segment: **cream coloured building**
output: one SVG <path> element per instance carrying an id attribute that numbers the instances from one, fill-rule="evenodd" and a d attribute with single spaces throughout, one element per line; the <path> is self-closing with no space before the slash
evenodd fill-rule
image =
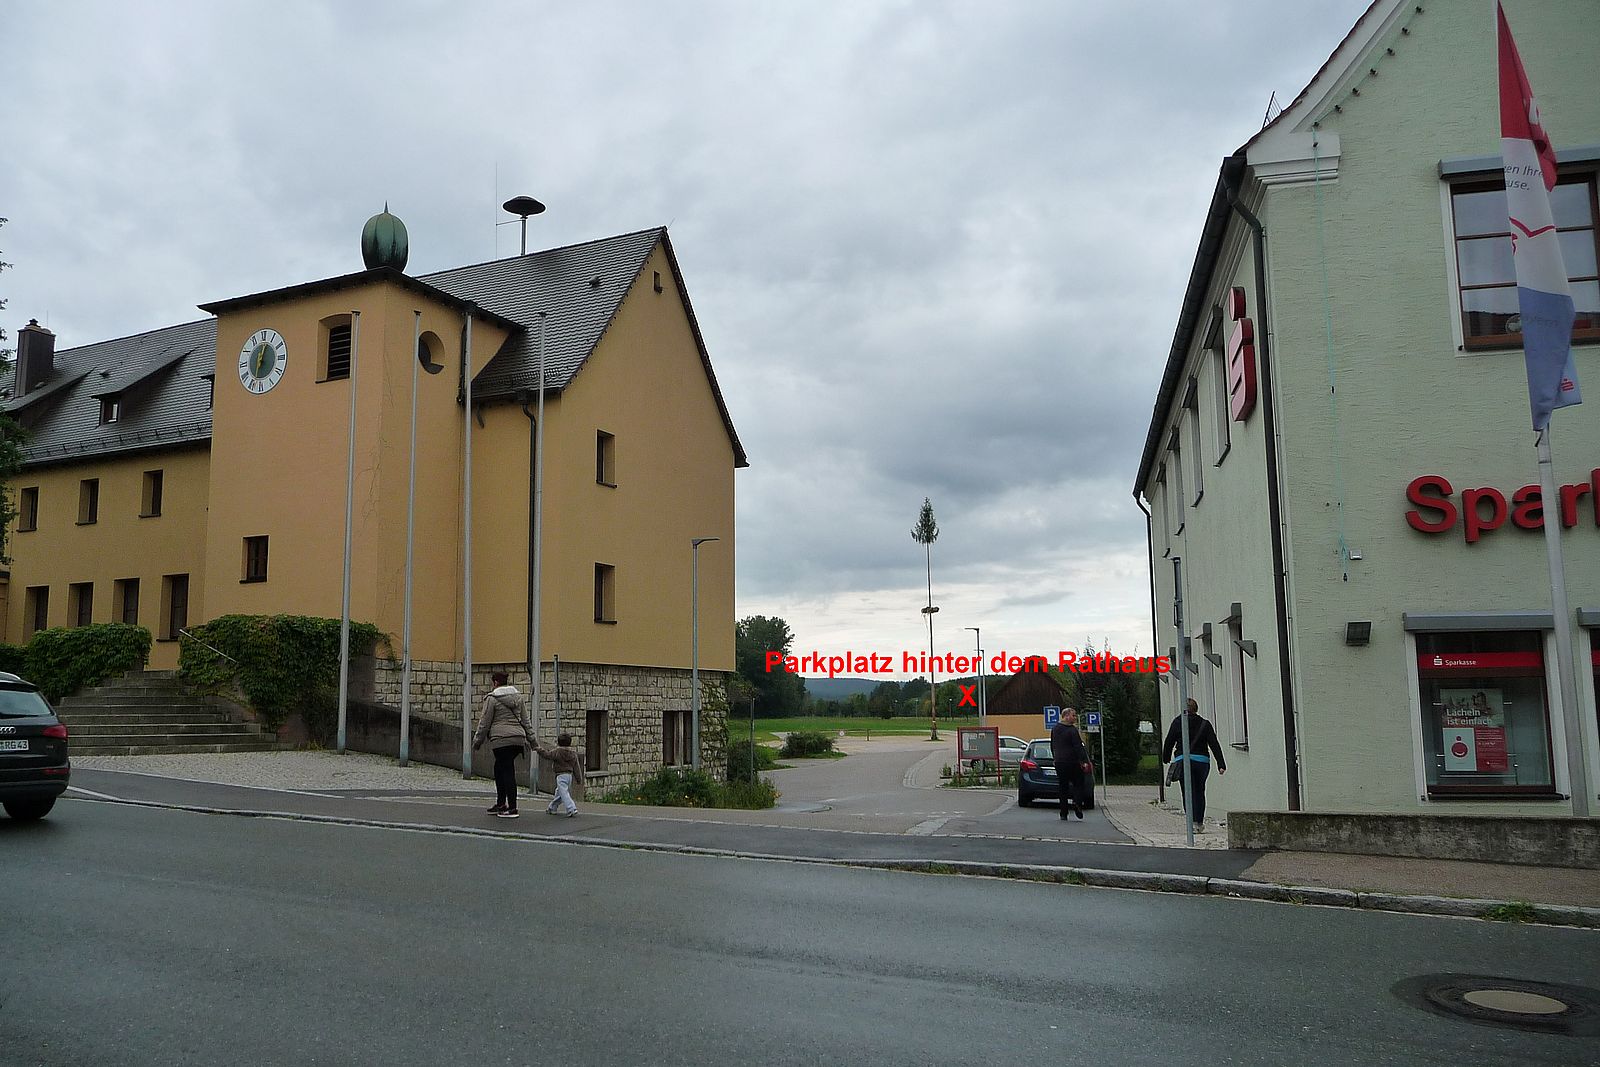
<path id="1" fill-rule="evenodd" d="M 390 634 L 398 657 L 403 623 L 412 400 L 416 381 L 413 705 L 426 714 L 459 715 L 464 645 L 466 374 L 471 374 L 471 645 L 475 690 L 484 692 L 490 671 L 504 668 L 526 689 L 533 637 L 533 489 L 541 316 L 546 370 L 539 633 L 544 731 L 570 730 L 600 776 L 687 761 L 691 660 L 691 539 L 716 537 L 699 550 L 699 665 L 704 686 L 733 669 L 734 471 L 748 464 L 719 390 L 665 229 L 653 229 L 412 278 L 394 264 L 203 305 L 208 318 L 110 341 L 64 347 L 34 324 L 19 331 L 17 367 L 3 403 L 32 432 L 18 494 L 4 639 L 21 644 L 37 628 L 109 621 L 139 622 L 154 633 L 153 668 L 176 665 L 180 629 L 226 613 L 340 615 L 347 466 L 354 392 L 355 458 L 351 614 Z M 379 663 L 378 699 L 399 703 L 399 667 Z"/>
<path id="2" fill-rule="evenodd" d="M 1574 764 L 1584 769 L 1590 813 L 1600 810 L 1596 696 L 1600 644 L 1600 229 L 1600 67 L 1571 45 L 1597 29 L 1593 0 L 1505 0 L 1504 6 L 1561 162 L 1554 199 L 1578 315 L 1575 362 L 1589 402 L 1556 413 L 1554 447 L 1569 600 L 1577 633 L 1576 706 L 1563 706 L 1502 178 L 1493 8 L 1476 0 L 1376 1 L 1294 102 L 1222 164 L 1150 423 L 1133 491 L 1149 510 L 1156 644 L 1164 654 L 1189 641 L 1192 691 L 1229 745 L 1227 778 L 1212 778 L 1207 804 L 1214 809 L 1561 815 L 1573 811 Z M 1182 557 L 1184 633 L 1174 627 L 1175 557 Z M 1176 683 L 1162 685 L 1165 716 L 1176 713 Z"/>

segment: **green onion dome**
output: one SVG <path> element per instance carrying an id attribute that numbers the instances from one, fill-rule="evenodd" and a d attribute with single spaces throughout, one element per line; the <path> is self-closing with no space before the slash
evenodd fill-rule
<path id="1" fill-rule="evenodd" d="M 391 267 L 397 270 L 404 270 L 408 259 L 408 236 L 406 228 L 399 218 L 389 213 L 386 204 L 384 211 L 370 218 L 363 228 L 361 243 L 363 260 L 367 268 Z"/>

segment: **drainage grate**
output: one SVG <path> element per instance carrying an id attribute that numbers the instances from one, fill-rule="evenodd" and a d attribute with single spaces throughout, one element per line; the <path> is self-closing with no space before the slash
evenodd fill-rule
<path id="1" fill-rule="evenodd" d="M 1479 1024 L 1542 1033 L 1581 1036 L 1600 1035 L 1600 992 L 1584 987 L 1481 975 L 1437 974 L 1403 979 L 1390 989 L 1403 1002 L 1446 1017 L 1463 1019 Z"/>

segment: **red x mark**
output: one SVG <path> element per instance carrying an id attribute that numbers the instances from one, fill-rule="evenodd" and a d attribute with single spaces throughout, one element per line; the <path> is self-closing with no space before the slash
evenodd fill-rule
<path id="1" fill-rule="evenodd" d="M 974 695 L 976 685 L 969 686 L 957 684 L 961 692 L 961 698 L 958 707 L 972 706 L 977 707 L 977 702 Z"/>

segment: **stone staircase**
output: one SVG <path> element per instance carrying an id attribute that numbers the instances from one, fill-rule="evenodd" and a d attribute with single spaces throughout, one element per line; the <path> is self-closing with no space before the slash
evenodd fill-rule
<path id="1" fill-rule="evenodd" d="M 257 724 L 236 722 L 229 712 L 207 698 L 193 694 L 179 682 L 175 671 L 130 672 L 64 698 L 55 704 L 58 716 L 69 728 L 72 756 L 174 754 L 273 751 L 283 747 Z"/>

